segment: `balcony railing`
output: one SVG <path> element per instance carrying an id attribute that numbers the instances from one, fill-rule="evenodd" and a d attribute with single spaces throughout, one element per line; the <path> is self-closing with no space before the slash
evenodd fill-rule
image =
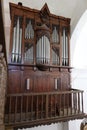
<path id="1" fill-rule="evenodd" d="M 23 124 L 30 126 L 32 126 L 42 124 L 54 123 L 56 122 L 69 120 L 83 118 L 81 117 L 85 116 L 85 115 L 83 111 L 83 91 L 72 89 L 68 91 L 55 92 L 51 92 L 35 93 L 28 93 L 12 94 L 8 94 L 6 100 L 5 117 L 5 124 L 8 125 L 15 125 L 19 126 Z"/>

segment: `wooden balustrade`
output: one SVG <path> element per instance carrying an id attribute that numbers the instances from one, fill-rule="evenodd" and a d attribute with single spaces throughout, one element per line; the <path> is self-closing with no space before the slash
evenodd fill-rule
<path id="1" fill-rule="evenodd" d="M 65 118 L 63 119 L 73 116 L 75 118 L 76 115 L 83 114 L 83 91 L 71 89 L 72 90 L 67 91 L 57 92 L 58 91 L 54 92 L 34 93 L 28 93 L 12 94 L 8 94 L 7 96 L 5 112 L 5 124 L 12 124 L 26 122 L 31 122 L 29 123 L 36 121 L 42 120 L 57 119 L 59 120 Z"/>

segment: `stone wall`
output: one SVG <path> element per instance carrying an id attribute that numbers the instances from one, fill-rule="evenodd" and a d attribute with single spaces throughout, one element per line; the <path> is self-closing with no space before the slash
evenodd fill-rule
<path id="1" fill-rule="evenodd" d="M 0 130 L 4 130 L 5 129 L 4 124 L 4 115 L 5 101 L 5 96 L 7 81 L 7 69 L 6 62 L 4 56 L 4 54 L 2 52 L 2 45 L 0 45 Z"/>

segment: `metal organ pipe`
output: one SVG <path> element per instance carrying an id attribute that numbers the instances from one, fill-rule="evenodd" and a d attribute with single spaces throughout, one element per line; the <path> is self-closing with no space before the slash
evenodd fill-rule
<path id="1" fill-rule="evenodd" d="M 52 36 L 52 40 L 54 43 L 58 43 L 59 41 L 59 37 L 56 25 L 53 30 Z"/>
<path id="2" fill-rule="evenodd" d="M 31 33 L 30 33 L 32 40 L 34 37 L 34 31 L 31 23 Z"/>
<path id="3" fill-rule="evenodd" d="M 39 62 L 42 62 L 42 48 L 41 39 L 40 37 L 39 44 Z"/>
<path id="4" fill-rule="evenodd" d="M 68 65 L 68 38 L 66 34 L 66 65 Z"/>
<path id="5" fill-rule="evenodd" d="M 36 52 L 37 61 L 38 63 L 39 53 L 39 49 L 38 51 L 39 46 L 38 42 L 40 41 L 37 41 Z"/>
<path id="6" fill-rule="evenodd" d="M 31 21 L 30 19 L 26 27 L 25 32 L 25 39 L 33 39 L 34 37 L 34 32 L 33 27 Z"/>
<path id="7" fill-rule="evenodd" d="M 22 39 L 22 29 L 20 29 L 20 35 L 19 39 L 20 37 L 19 42 L 19 62 L 21 62 L 21 51 Z"/>
<path id="8" fill-rule="evenodd" d="M 55 59 L 57 65 L 57 54 L 55 52 L 55 57 L 56 61 Z"/>
<path id="9" fill-rule="evenodd" d="M 30 47 L 29 47 L 25 53 L 25 61 L 32 63 L 33 61 L 33 45 Z M 27 42 L 26 44 L 28 44 Z"/>
<path id="10" fill-rule="evenodd" d="M 29 19 L 25 29 L 25 39 L 33 39 L 34 37 L 34 31 L 32 23 L 32 21 L 33 20 Z M 31 42 L 32 46 L 32 47 L 28 47 L 26 52 L 25 53 L 25 61 L 33 63 L 31 62 L 33 62 L 33 44 Z M 39 53 L 37 53 L 37 57 L 39 57 Z M 29 44 L 31 43 L 27 43 L 25 44 Z M 36 47 L 39 48 L 39 47 L 40 46 Z M 39 41 L 38 40 L 38 42 L 39 42 Z M 38 43 L 38 45 L 39 45 L 39 44 Z M 38 60 L 39 60 L 39 59 L 38 58 Z"/>
<path id="11" fill-rule="evenodd" d="M 15 49 L 16 43 L 16 27 L 14 27 L 13 32 L 13 41 L 12 54 L 12 62 L 16 61 L 15 60 L 15 53 L 16 47 Z"/>
<path id="12" fill-rule="evenodd" d="M 65 27 L 63 30 L 63 63 L 65 66 Z"/>
<path id="13" fill-rule="evenodd" d="M 46 44 L 46 37 L 44 36 L 42 36 L 43 40 L 43 50 L 42 48 L 43 52 L 43 63 L 47 62 L 46 61 L 46 46 L 45 48 Z"/>
<path id="14" fill-rule="evenodd" d="M 52 50 L 52 54 L 53 64 L 55 64 L 55 53 L 53 49 Z"/>
<path id="15" fill-rule="evenodd" d="M 57 30 L 56 31 L 56 41 L 58 44 L 59 40 L 59 36 Z"/>
<path id="16" fill-rule="evenodd" d="M 63 38 L 62 43 L 62 65 L 67 66 L 68 64 L 68 39 L 65 27 L 63 30 L 63 35 L 62 40 Z"/>
<path id="17" fill-rule="evenodd" d="M 58 51 L 60 50 L 56 50 L 52 49 L 52 63 L 56 65 L 59 65 L 59 52 Z M 57 54 L 57 52 L 58 52 L 58 53 Z"/>
<path id="18" fill-rule="evenodd" d="M 37 62 L 39 63 L 45 64 L 49 62 L 50 56 L 50 43 L 48 38 L 44 35 L 45 36 L 43 36 L 40 38 L 39 39 L 37 42 L 37 48 L 36 46 L 37 50 L 37 55 L 36 53 L 37 57 Z M 38 61 L 39 58 L 39 62 Z"/>
<path id="19" fill-rule="evenodd" d="M 21 52 L 22 38 L 22 28 L 20 28 L 20 19 L 21 18 L 17 17 L 17 23 L 13 30 L 13 41 L 12 54 L 12 62 L 16 62 L 17 63 L 21 62 Z"/>
<path id="20" fill-rule="evenodd" d="M 29 21 L 28 26 L 28 39 L 32 38 L 31 37 L 30 34 L 31 36 L 31 28 L 32 24 L 31 26 L 31 21 Z"/>
<path id="21" fill-rule="evenodd" d="M 45 50 L 46 50 L 46 63 L 49 63 L 49 59 L 50 59 L 50 43 L 49 43 L 49 39 L 46 37 L 46 43 L 45 43 L 46 45 L 45 45 Z M 46 43 L 47 43 L 47 44 Z"/>
<path id="22" fill-rule="evenodd" d="M 16 42 L 16 64 L 18 61 L 18 57 L 19 49 L 18 51 L 19 47 L 19 18 L 18 16 L 17 23 L 17 30 L 16 35 L 17 33 L 16 37 L 17 35 L 16 39 L 17 37 Z"/>
<path id="23" fill-rule="evenodd" d="M 40 42 L 41 46 L 41 63 L 44 63 L 44 37 L 43 36 L 39 39 L 41 39 L 41 44 Z"/>

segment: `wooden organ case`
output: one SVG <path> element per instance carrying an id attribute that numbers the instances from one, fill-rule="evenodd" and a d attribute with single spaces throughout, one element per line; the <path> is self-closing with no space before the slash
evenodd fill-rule
<path id="1" fill-rule="evenodd" d="M 63 121 L 83 117 L 83 102 L 82 97 L 83 91 L 79 91 L 77 90 L 71 89 L 70 82 L 70 68 L 71 70 L 70 63 L 70 19 L 64 17 L 58 16 L 51 14 L 46 3 L 41 10 L 32 9 L 22 6 L 22 3 L 18 3 L 18 5 L 11 3 L 10 4 L 11 25 L 10 46 L 9 60 L 8 69 L 8 82 L 6 106 L 6 112 L 5 110 L 6 117 L 5 121 L 7 125 L 8 124 L 15 126 L 20 126 L 24 125 L 29 127 L 41 124 L 47 124 L 54 123 L 59 121 Z M 81 107 L 79 106 L 81 101 Z M 79 99 L 81 96 L 81 100 Z"/>

